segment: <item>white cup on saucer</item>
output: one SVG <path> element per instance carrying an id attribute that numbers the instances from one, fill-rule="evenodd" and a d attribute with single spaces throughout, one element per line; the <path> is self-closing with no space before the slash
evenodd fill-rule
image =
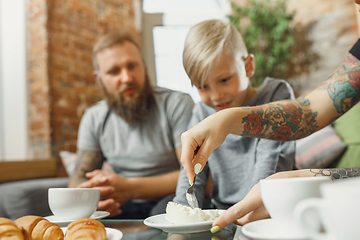
<path id="1" fill-rule="evenodd" d="M 307 234 L 299 227 L 293 216 L 296 205 L 301 201 L 307 198 L 320 198 L 320 193 L 319 188 L 322 184 L 331 182 L 331 177 L 299 177 L 297 178 L 265 179 L 260 180 L 260 188 L 262 200 L 277 230 L 282 236 L 292 238 L 295 236 L 299 238 L 306 238 Z"/>
<path id="2" fill-rule="evenodd" d="M 96 211 L 100 198 L 100 189 L 90 188 L 49 188 L 48 193 L 48 201 L 50 209 L 54 215 L 57 219 L 68 220 L 75 220 L 80 218 L 89 217 Z"/>
<path id="3" fill-rule="evenodd" d="M 325 184 L 320 187 L 321 198 L 307 199 L 299 203 L 295 210 L 295 217 L 299 224 L 311 239 L 342 240 L 356 240 L 360 239 L 360 226 L 359 222 L 360 210 L 360 177 L 354 177 L 356 178 L 344 179 Z M 314 223 L 319 225 L 318 221 L 324 227 L 325 232 L 311 227 Z M 314 218 L 314 215 L 319 216 Z"/>

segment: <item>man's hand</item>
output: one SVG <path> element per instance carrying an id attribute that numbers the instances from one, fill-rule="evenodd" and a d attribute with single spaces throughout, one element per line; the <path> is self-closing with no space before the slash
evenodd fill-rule
<path id="1" fill-rule="evenodd" d="M 80 184 L 79 187 L 85 187 L 92 188 L 94 187 L 102 189 L 101 196 L 102 199 L 113 198 L 121 204 L 125 204 L 128 201 L 132 199 L 132 192 L 133 190 L 130 184 L 128 184 L 128 178 L 125 178 L 115 173 L 101 170 L 94 170 L 94 171 L 86 173 L 86 177 L 90 180 Z M 110 188 L 103 188 L 105 187 L 112 187 Z M 113 191 L 109 190 L 113 188 Z"/>
<path id="2" fill-rule="evenodd" d="M 97 210 L 102 211 L 106 211 L 110 213 L 109 217 L 112 217 L 118 215 L 122 212 L 120 208 L 121 204 L 114 199 L 115 198 L 114 194 L 115 190 L 115 188 L 111 186 L 95 186 L 94 184 L 93 188 L 98 188 L 99 190 L 100 188 L 100 199 Z M 92 188 L 92 187 L 89 186 L 93 185 L 88 181 L 79 185 L 79 187 L 88 188 Z"/>
<path id="3" fill-rule="evenodd" d="M 101 211 L 106 211 L 110 213 L 110 217 L 116 216 L 122 213 L 120 206 L 121 206 L 119 202 L 117 202 L 112 198 L 107 198 L 109 199 L 101 200 L 100 201 L 98 206 L 98 210 Z"/>
<path id="4" fill-rule="evenodd" d="M 131 193 L 129 189 L 126 184 L 126 178 L 123 177 L 115 173 L 98 170 L 94 170 L 94 171 L 86 173 L 86 176 L 89 180 L 80 184 L 78 187 L 87 188 L 97 188 L 101 190 L 100 201 L 98 206 L 98 210 L 110 212 L 110 216 L 115 216 L 121 213 L 120 206 L 124 204 L 131 199 Z"/>

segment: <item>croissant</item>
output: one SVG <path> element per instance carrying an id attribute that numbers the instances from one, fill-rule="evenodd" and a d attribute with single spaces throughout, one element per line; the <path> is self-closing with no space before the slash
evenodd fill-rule
<path id="1" fill-rule="evenodd" d="M 88 218 L 82 218 L 76 220 L 72 222 L 67 226 L 67 230 L 65 234 L 65 239 L 68 240 L 106 240 L 106 233 L 105 226 L 99 221 L 94 219 Z"/>
<path id="2" fill-rule="evenodd" d="M 6 218 L 0 217 L 0 240 L 24 240 L 23 234 L 19 227 L 12 221 L 11 220 Z"/>
<path id="3" fill-rule="evenodd" d="M 14 222 L 18 227 L 22 229 L 24 236 L 24 240 L 64 240 L 64 235 L 61 229 L 57 224 L 50 222 L 46 219 L 42 217 L 38 216 L 29 215 L 22 217 L 15 220 Z"/>

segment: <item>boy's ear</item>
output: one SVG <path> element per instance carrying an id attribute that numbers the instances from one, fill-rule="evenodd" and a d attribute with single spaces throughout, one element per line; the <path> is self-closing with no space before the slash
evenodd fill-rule
<path id="1" fill-rule="evenodd" d="M 248 77 L 252 77 L 254 75 L 255 69 L 255 63 L 254 56 L 253 54 L 249 54 L 244 60 L 245 64 L 245 69 L 247 78 Z"/>

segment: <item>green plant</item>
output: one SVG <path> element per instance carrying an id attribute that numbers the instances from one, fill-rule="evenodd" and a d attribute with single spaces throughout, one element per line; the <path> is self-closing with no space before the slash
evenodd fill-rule
<path id="1" fill-rule="evenodd" d="M 257 0 L 248 0 L 247 4 L 241 7 L 232 3 L 233 14 L 228 17 L 230 21 L 242 34 L 245 44 L 248 48 L 248 52 L 254 54 L 256 70 L 254 76 L 250 79 L 254 87 L 261 85 L 265 77 L 281 77 L 281 73 L 288 72 L 289 60 L 294 57 L 291 49 L 295 44 L 294 36 L 297 27 L 290 25 L 295 13 L 287 13 L 285 0 L 272 1 L 268 0 L 261 1 Z"/>

